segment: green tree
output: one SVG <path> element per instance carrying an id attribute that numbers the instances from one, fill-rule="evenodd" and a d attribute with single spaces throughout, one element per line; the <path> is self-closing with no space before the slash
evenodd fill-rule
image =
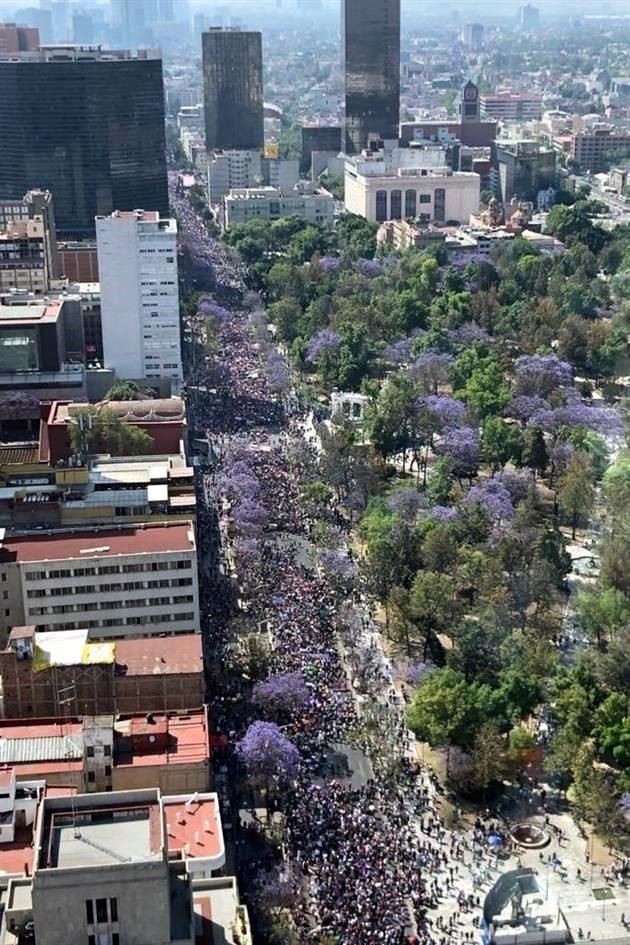
<path id="1" fill-rule="evenodd" d="M 72 414 L 70 429 L 70 437 L 73 450 L 83 454 L 106 453 L 115 456 L 136 456 L 150 454 L 153 442 L 151 436 L 144 430 L 139 427 L 125 423 L 111 410 L 92 407 L 84 407 Z"/>
<path id="2" fill-rule="evenodd" d="M 572 530 L 572 539 L 575 540 L 579 520 L 589 515 L 593 508 L 595 497 L 592 467 L 588 455 L 578 450 L 571 458 L 565 472 L 560 479 L 558 493 L 558 503 L 563 514 L 569 519 Z"/>
<path id="3" fill-rule="evenodd" d="M 442 668 L 431 673 L 420 683 L 407 713 L 408 725 L 419 739 L 427 742 L 433 747 L 448 747 L 454 745 L 466 748 L 472 744 L 477 734 L 488 719 L 488 708 L 490 687 L 476 682 L 468 683 L 461 674 L 450 668 Z"/>
<path id="4" fill-rule="evenodd" d="M 577 613 L 582 627 L 587 635 L 597 646 L 601 650 L 607 641 L 614 639 L 619 632 L 630 624 L 630 602 L 622 592 L 613 588 L 606 588 L 593 591 L 582 591 L 577 597 Z"/>
<path id="5" fill-rule="evenodd" d="M 486 790 L 494 784 L 500 783 L 506 774 L 505 740 L 491 723 L 484 723 L 476 734 L 473 744 L 471 756 L 472 762 L 472 782 L 474 787 L 485 794 Z"/>
<path id="6" fill-rule="evenodd" d="M 105 396 L 104 401 L 130 401 L 149 398 L 153 397 L 152 392 L 140 388 L 136 382 L 120 380 L 114 383 Z"/>
<path id="7" fill-rule="evenodd" d="M 516 426 L 499 417 L 488 416 L 483 423 L 481 437 L 481 447 L 483 460 L 496 472 L 510 462 L 520 464 L 524 448 L 524 440 L 520 429 Z"/>
<path id="8" fill-rule="evenodd" d="M 401 371 L 391 376 L 383 386 L 378 400 L 368 412 L 366 420 L 366 430 L 373 447 L 384 460 L 396 454 L 402 454 L 403 474 L 406 469 L 407 455 L 416 442 L 418 422 L 417 397 L 417 389 L 410 375 Z"/>
<path id="9" fill-rule="evenodd" d="M 549 456 L 545 442 L 544 435 L 541 429 L 535 426 L 529 426 L 525 432 L 523 447 L 522 460 L 523 465 L 528 466 L 536 473 L 542 476 L 545 472 L 549 463 Z"/>
<path id="10" fill-rule="evenodd" d="M 452 470 L 452 465 L 449 457 L 441 457 L 431 466 L 431 472 L 426 489 L 428 499 L 432 504 L 439 505 L 449 505 L 455 481 Z"/>
<path id="11" fill-rule="evenodd" d="M 457 594 L 456 581 L 449 575 L 428 571 L 420 571 L 414 580 L 411 590 L 411 611 L 417 627 L 424 641 L 424 659 L 427 658 L 431 645 L 435 646 L 437 634 L 446 633 L 450 636 L 456 623 L 462 614 L 463 604 Z"/>
<path id="12" fill-rule="evenodd" d="M 494 361 L 489 361 L 488 363 L 473 370 L 463 387 L 456 391 L 456 395 L 463 400 L 479 420 L 499 414 L 503 411 L 510 401 L 510 391 L 503 378 L 503 373 L 499 365 Z"/>

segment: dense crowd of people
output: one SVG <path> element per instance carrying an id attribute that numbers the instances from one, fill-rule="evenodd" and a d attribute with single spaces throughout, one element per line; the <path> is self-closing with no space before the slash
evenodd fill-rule
<path id="1" fill-rule="evenodd" d="M 251 313 L 229 305 L 230 316 L 220 319 L 213 354 L 194 359 L 197 396 L 188 400 L 196 429 L 205 430 L 213 447 L 214 464 L 198 481 L 199 544 L 205 571 L 201 589 L 205 645 L 209 663 L 225 665 L 233 634 L 234 597 L 227 574 L 236 574 L 241 596 L 245 586 L 253 589 L 240 603 L 239 627 L 243 611 L 250 627 L 267 629 L 271 642 L 268 675 L 302 673 L 310 692 L 309 701 L 285 728 L 302 757 L 301 775 L 283 792 L 282 807 L 286 820 L 285 857 L 299 881 L 289 912 L 302 941 L 329 932 L 342 945 L 421 943 L 440 945 L 467 940 L 469 932 L 460 931 L 459 916 L 480 905 L 457 885 L 464 848 L 486 857 L 485 845 L 447 831 L 440 816 L 435 782 L 410 756 L 408 734 L 387 665 L 358 590 L 341 592 L 297 552 L 311 524 L 303 508 L 290 450 L 302 433 L 299 416 L 289 416 L 287 402 L 271 391 L 260 362 L 260 347 L 251 329 Z M 223 466 L 236 462 L 258 481 L 256 500 L 268 516 L 265 531 L 247 540 L 248 554 L 244 564 L 230 520 L 231 502 L 220 491 Z M 212 696 L 216 729 L 232 744 L 256 715 L 246 680 L 224 676 Z M 360 786 L 334 776 L 325 765 L 332 748 L 351 744 L 367 756 L 367 773 Z M 226 250 L 200 232 L 201 225 L 180 195 L 177 211 L 181 228 L 192 227 L 212 263 L 212 280 L 202 288 L 220 290 Z M 379 706 L 380 740 L 391 748 L 391 764 L 384 768 L 369 764 L 370 742 L 361 723 L 362 707 L 355 690 L 362 689 L 372 710 Z M 432 919 L 430 913 L 446 901 L 453 905 L 448 919 Z M 225 761 L 234 772 L 238 765 L 228 749 Z"/>

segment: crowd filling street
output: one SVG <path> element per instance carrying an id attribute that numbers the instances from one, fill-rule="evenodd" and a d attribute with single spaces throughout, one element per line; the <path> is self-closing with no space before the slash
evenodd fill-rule
<path id="1" fill-rule="evenodd" d="M 227 248 L 210 239 L 182 193 L 171 195 L 198 286 L 220 310 L 210 356 L 200 343 L 188 369 L 188 401 L 191 427 L 207 436 L 213 463 L 200 469 L 198 480 L 198 532 L 204 571 L 201 587 L 204 643 L 213 683 L 212 700 L 214 725 L 226 746 L 217 757 L 235 780 L 244 776 L 232 747 L 258 715 L 248 680 L 220 673 L 244 626 L 270 641 L 268 676 L 301 673 L 309 695 L 282 729 L 301 754 L 300 770 L 277 798 L 266 797 L 283 822 L 282 862 L 276 863 L 264 852 L 247 853 L 244 885 L 254 902 L 257 889 L 270 891 L 273 871 L 276 893 L 301 941 L 319 941 L 326 932 L 342 945 L 421 943 L 444 945 L 479 940 L 483 900 L 501 870 L 521 864 L 495 811 L 486 811 L 473 823 L 462 818 L 446 827 L 444 798 L 433 772 L 419 763 L 404 718 L 404 702 L 383 652 L 360 586 L 334 584 L 304 554 L 313 525 L 301 500 L 295 455 L 310 447 L 304 440 L 305 419 L 293 394 L 273 392 L 265 372 L 255 306 L 239 303 L 246 294 L 242 270 Z M 359 785 L 331 770 L 327 761 L 334 746 L 351 745 L 366 758 L 366 775 Z M 239 531 L 227 480 L 256 481 L 256 493 L 245 531 Z M 248 835 L 264 828 L 263 819 L 233 817 L 236 848 L 248 848 Z M 375 744 L 388 747 L 387 762 L 372 757 Z M 376 733 L 366 727 L 366 713 L 378 722 Z M 191 331 L 199 336 L 202 324 L 192 316 Z M 503 866 L 497 855 L 497 844 L 506 858 Z M 284 882 L 284 900 L 277 888 Z"/>

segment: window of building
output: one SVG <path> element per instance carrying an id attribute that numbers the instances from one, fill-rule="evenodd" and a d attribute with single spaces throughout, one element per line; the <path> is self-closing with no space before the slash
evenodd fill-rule
<path id="1" fill-rule="evenodd" d="M 94 747 L 92 746 L 88 746 L 86 750 L 87 757 L 89 758 L 93 758 L 95 753 L 94 752 Z"/>
<path id="2" fill-rule="evenodd" d="M 106 744 L 105 746 L 104 744 L 104 754 L 107 758 L 111 756 L 111 746 Z"/>
<path id="3" fill-rule="evenodd" d="M 96 918 L 98 923 L 108 923 L 108 916 L 107 899 L 103 898 L 96 900 Z"/>
<path id="4" fill-rule="evenodd" d="M 405 217 L 410 218 L 415 218 L 417 212 L 416 195 L 416 191 L 410 189 L 406 191 L 405 200 Z"/>
<path id="5" fill-rule="evenodd" d="M 107 777 L 111 777 L 112 769 L 111 765 L 106 765 L 105 768 L 105 776 Z"/>
<path id="6" fill-rule="evenodd" d="M 423 204 L 427 204 L 431 202 L 431 195 L 429 194 L 420 194 L 420 203 Z"/>
<path id="7" fill-rule="evenodd" d="M 86 900 L 86 917 L 88 925 L 93 925 L 94 921 L 94 911 L 93 904 L 92 900 Z"/>
<path id="8" fill-rule="evenodd" d="M 399 190 L 393 190 L 391 193 L 391 201 L 390 218 L 394 220 L 400 220 L 402 217 L 402 192 Z"/>
<path id="9" fill-rule="evenodd" d="M 87 777 L 88 783 L 95 783 L 96 777 L 96 776 L 95 772 L 91 771 L 89 771 Z M 98 921 L 106 921 L 106 919 L 101 920 L 100 918 Z"/>
<path id="10" fill-rule="evenodd" d="M 376 222 L 385 222 L 387 219 L 387 192 L 384 190 L 380 190 L 376 192 Z"/>
<path id="11" fill-rule="evenodd" d="M 437 222 L 444 222 L 446 218 L 446 192 L 444 188 L 437 188 L 434 193 L 434 217 Z"/>

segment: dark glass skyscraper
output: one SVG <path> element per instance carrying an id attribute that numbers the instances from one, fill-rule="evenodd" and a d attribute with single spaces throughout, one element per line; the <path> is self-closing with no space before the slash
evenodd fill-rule
<path id="1" fill-rule="evenodd" d="M 211 29 L 202 35 L 206 145 L 208 150 L 254 150 L 264 148 L 262 37 L 261 32 L 249 32 L 230 29 Z"/>
<path id="2" fill-rule="evenodd" d="M 21 197 L 30 189 L 48 189 L 53 194 L 58 235 L 70 237 L 94 235 L 96 215 L 109 215 L 115 210 L 148 209 L 168 214 L 168 190 L 166 173 L 162 63 L 160 58 L 130 58 L 121 52 L 103 52 L 96 50 L 51 48 L 42 50 L 37 60 L 0 61 L 0 199 Z"/>
<path id="3" fill-rule="evenodd" d="M 370 136 L 385 139 L 398 139 L 399 130 L 400 88 L 400 50 L 401 0 L 342 0 L 342 38 L 345 80 L 345 151 L 350 154 L 357 153 L 366 147 Z"/>

